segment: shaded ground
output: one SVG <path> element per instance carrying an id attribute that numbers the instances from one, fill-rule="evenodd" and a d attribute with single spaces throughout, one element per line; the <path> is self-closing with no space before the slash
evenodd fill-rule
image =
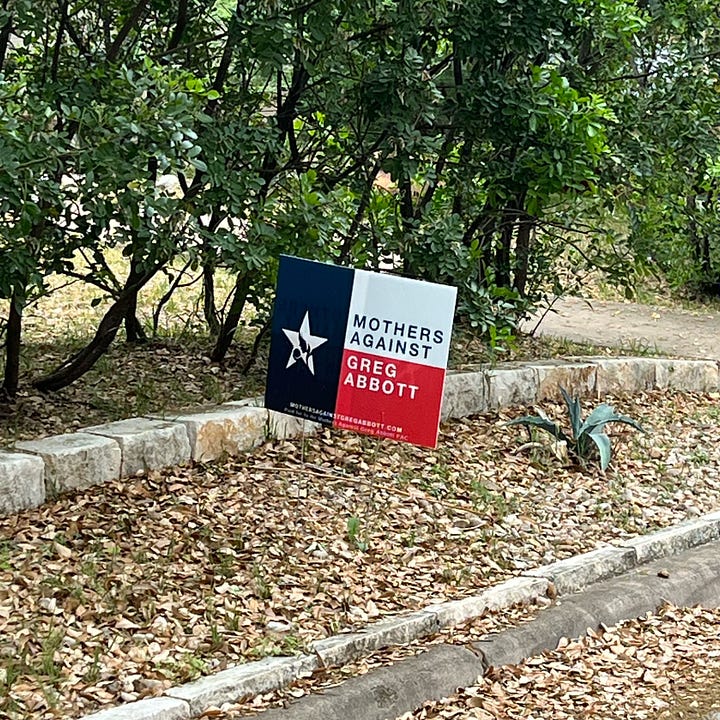
<path id="1" fill-rule="evenodd" d="M 477 592 L 532 567 L 692 518 L 717 508 L 720 495 L 720 433 L 717 395 L 679 395 L 658 392 L 613 400 L 620 411 L 640 420 L 647 435 L 619 426 L 612 428 L 615 456 L 609 471 L 563 465 L 546 446 L 528 442 L 525 431 L 505 424 L 518 410 L 443 423 L 440 448 L 431 450 L 328 431 L 304 441 L 269 443 L 255 453 L 223 462 L 172 469 L 91 488 L 0 521 L 0 719 L 21 720 L 77 717 L 94 709 L 161 694 L 166 687 L 248 660 L 305 650 L 310 640 L 363 626 L 386 615 Z M 564 418 L 559 404 L 542 403 L 549 416 Z"/>
<path id="2" fill-rule="evenodd" d="M 620 347 L 631 354 L 653 351 L 690 358 L 720 359 L 720 311 L 699 309 L 688 310 L 637 304 L 575 298 L 565 298 L 556 302 L 552 310 L 543 317 L 539 314 L 522 325 L 522 330 L 530 333 L 540 320 L 537 333 L 543 336 L 562 337 L 573 341 Z"/>

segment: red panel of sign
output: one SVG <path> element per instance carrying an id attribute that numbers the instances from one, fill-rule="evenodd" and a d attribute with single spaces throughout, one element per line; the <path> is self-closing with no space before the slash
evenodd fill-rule
<path id="1" fill-rule="evenodd" d="M 435 446 L 438 424 L 437 420 L 442 398 L 445 370 L 438 368 L 346 350 L 344 354 L 335 410 L 334 426 L 426 446 Z"/>

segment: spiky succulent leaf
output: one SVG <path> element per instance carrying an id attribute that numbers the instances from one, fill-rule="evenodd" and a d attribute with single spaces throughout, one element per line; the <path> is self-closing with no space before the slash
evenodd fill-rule
<path id="1" fill-rule="evenodd" d="M 611 458 L 611 445 L 610 438 L 602 431 L 588 433 L 588 437 L 594 442 L 597 447 L 599 452 L 601 469 L 604 471 L 609 465 Z"/>
<path id="2" fill-rule="evenodd" d="M 580 401 L 577 397 L 571 398 L 569 394 L 565 389 L 561 387 L 560 391 L 568 409 L 573 437 L 577 439 L 580 435 L 582 422 Z"/>
<path id="3" fill-rule="evenodd" d="M 614 422 L 618 422 L 627 424 L 643 432 L 645 431 L 640 424 L 632 418 L 616 413 L 613 407 L 603 402 L 593 410 L 581 426 L 578 434 L 598 432 L 603 430 L 606 424 Z"/>
<path id="4" fill-rule="evenodd" d="M 558 424 L 553 422 L 547 418 L 539 416 L 524 416 L 509 421 L 505 424 L 508 426 L 515 425 L 524 425 L 530 427 L 536 427 L 547 432 L 557 439 L 567 441 L 569 440 Z"/>

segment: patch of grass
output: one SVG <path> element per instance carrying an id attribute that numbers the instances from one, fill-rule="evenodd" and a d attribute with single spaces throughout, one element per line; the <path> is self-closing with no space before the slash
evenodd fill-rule
<path id="1" fill-rule="evenodd" d="M 457 567 L 448 565 L 443 568 L 440 575 L 442 582 L 452 585 L 462 586 L 468 579 L 470 575 L 470 570 L 466 567 Z"/>
<path id="2" fill-rule="evenodd" d="M 477 511 L 489 513 L 496 521 L 500 521 L 507 515 L 513 512 L 513 503 L 508 501 L 503 494 L 489 490 L 481 481 L 473 480 L 470 485 L 471 499 L 473 506 Z"/>
<path id="3" fill-rule="evenodd" d="M 693 450 L 690 454 L 688 458 L 689 461 L 697 465 L 707 465 L 711 462 L 711 458 L 709 453 L 703 448 L 698 447 Z"/>
<path id="4" fill-rule="evenodd" d="M 291 656 L 307 651 L 307 644 L 298 636 L 291 633 L 280 637 L 268 637 L 264 638 L 256 645 L 250 649 L 250 656 L 258 659 L 270 656 Z"/>
<path id="5" fill-rule="evenodd" d="M 10 562 L 15 546 L 15 542 L 9 538 L 5 540 L 0 540 L 0 570 L 4 570 L 8 571 L 12 569 L 12 566 Z"/>
<path id="6" fill-rule="evenodd" d="M 206 661 L 193 653 L 187 652 L 174 661 L 166 661 L 159 664 L 158 668 L 166 678 L 178 683 L 188 682 L 208 673 L 209 669 Z"/>
<path id="7" fill-rule="evenodd" d="M 419 482 L 419 487 L 423 489 L 428 494 L 438 499 L 448 496 L 448 489 L 445 480 L 437 480 L 432 477 L 422 477 Z"/>
<path id="8" fill-rule="evenodd" d="M 625 339 L 615 348 L 616 354 L 624 355 L 650 357 L 667 355 L 663 353 L 656 345 L 640 339 Z"/>
<path id="9" fill-rule="evenodd" d="M 0 710 L 8 713 L 20 711 L 19 704 L 11 697 L 11 693 L 15 685 L 27 671 L 27 669 L 24 658 L 4 657 L 0 666 Z"/>
<path id="10" fill-rule="evenodd" d="M 101 665 L 100 661 L 101 649 L 98 645 L 93 652 L 93 657 L 89 667 L 82 679 L 89 685 L 95 685 L 100 678 L 101 672 Z"/>
<path id="11" fill-rule="evenodd" d="M 36 672 L 45 677 L 53 684 L 59 680 L 62 670 L 62 663 L 55 657 L 63 643 L 65 636 L 65 631 L 59 628 L 55 628 L 48 631 L 47 635 L 43 638 L 40 651 L 38 664 L 35 668 Z"/>
<path id="12" fill-rule="evenodd" d="M 272 585 L 265 572 L 258 563 L 253 564 L 251 575 L 255 593 L 258 598 L 264 600 L 269 600 L 272 596 Z"/>

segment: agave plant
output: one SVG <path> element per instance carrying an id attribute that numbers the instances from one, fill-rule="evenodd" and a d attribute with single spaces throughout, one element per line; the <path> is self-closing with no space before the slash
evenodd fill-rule
<path id="1" fill-rule="evenodd" d="M 606 403 L 599 404 L 583 422 L 579 398 L 571 398 L 565 389 L 561 388 L 561 392 L 568 409 L 572 433 L 569 437 L 558 424 L 545 416 L 538 415 L 521 417 L 510 421 L 506 425 L 524 425 L 528 427 L 536 427 L 549 433 L 558 441 L 565 442 L 569 451 L 584 463 L 590 459 L 595 449 L 599 452 L 600 465 L 603 472 L 608 466 L 611 459 L 611 443 L 604 427 L 609 423 L 625 423 L 644 433 L 642 426 L 632 418 L 616 413 L 613 407 Z"/>

